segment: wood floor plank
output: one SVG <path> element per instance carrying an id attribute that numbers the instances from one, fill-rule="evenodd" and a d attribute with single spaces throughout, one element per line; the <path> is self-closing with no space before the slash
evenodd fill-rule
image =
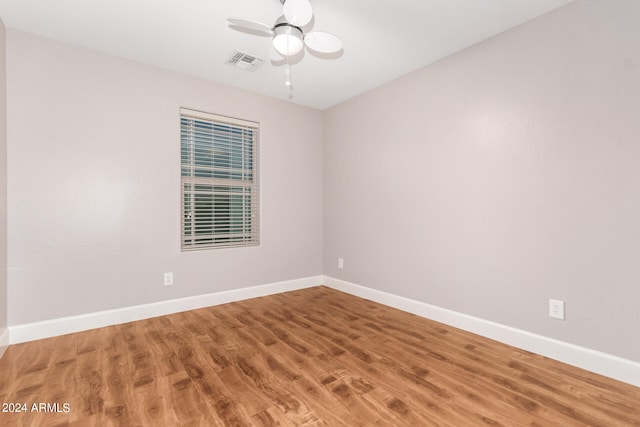
<path id="1" fill-rule="evenodd" d="M 0 361 L 0 397 L 3 402 L 50 405 L 43 412 L 0 413 L 0 426 L 434 426 L 640 426 L 640 389 L 632 386 L 366 300 L 323 287 L 317 287 L 124 324 L 11 346 Z M 58 410 L 62 404 L 68 404 L 69 411 Z"/>

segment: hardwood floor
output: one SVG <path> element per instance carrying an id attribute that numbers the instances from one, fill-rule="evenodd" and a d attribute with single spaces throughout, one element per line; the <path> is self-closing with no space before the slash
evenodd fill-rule
<path id="1" fill-rule="evenodd" d="M 318 287 L 10 346 L 0 363 L 0 402 L 26 404 L 26 413 L 0 413 L 1 426 L 367 426 L 640 426 L 640 389 L 406 313 L 324 287 Z M 42 412 L 32 411 L 34 402 Z"/>

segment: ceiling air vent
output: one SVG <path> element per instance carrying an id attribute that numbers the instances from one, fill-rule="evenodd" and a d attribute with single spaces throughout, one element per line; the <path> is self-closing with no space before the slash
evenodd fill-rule
<path id="1" fill-rule="evenodd" d="M 263 64 L 263 60 L 239 51 L 235 51 L 228 59 L 226 63 L 237 67 L 243 69 L 250 71 L 255 71 Z"/>

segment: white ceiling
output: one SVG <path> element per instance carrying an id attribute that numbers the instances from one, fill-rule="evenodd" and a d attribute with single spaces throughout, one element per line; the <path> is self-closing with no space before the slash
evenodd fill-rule
<path id="1" fill-rule="evenodd" d="M 0 16 L 7 27 L 25 31 L 67 43 L 85 47 L 282 99 L 289 99 L 289 90 L 285 85 L 285 66 L 271 63 L 271 39 L 233 30 L 225 19 L 231 15 L 272 25 L 282 13 L 282 6 L 278 0 L 0 0 Z M 292 102 L 320 109 L 324 109 L 378 86 L 565 4 L 571 0 L 310 0 L 314 10 L 314 21 L 304 28 L 334 33 L 343 40 L 344 50 L 338 58 L 322 59 L 308 52 L 292 66 L 293 95 Z M 265 63 L 254 73 L 227 65 L 225 61 L 235 49 L 265 59 Z"/>

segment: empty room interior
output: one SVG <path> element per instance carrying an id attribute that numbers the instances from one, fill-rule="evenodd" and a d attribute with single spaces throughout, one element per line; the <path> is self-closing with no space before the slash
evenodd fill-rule
<path id="1" fill-rule="evenodd" d="M 0 425 L 15 426 L 277 426 L 640 426 L 640 0 L 485 0 L 374 2 L 361 0 L 107 1 L 0 0 L 0 395 Z"/>

